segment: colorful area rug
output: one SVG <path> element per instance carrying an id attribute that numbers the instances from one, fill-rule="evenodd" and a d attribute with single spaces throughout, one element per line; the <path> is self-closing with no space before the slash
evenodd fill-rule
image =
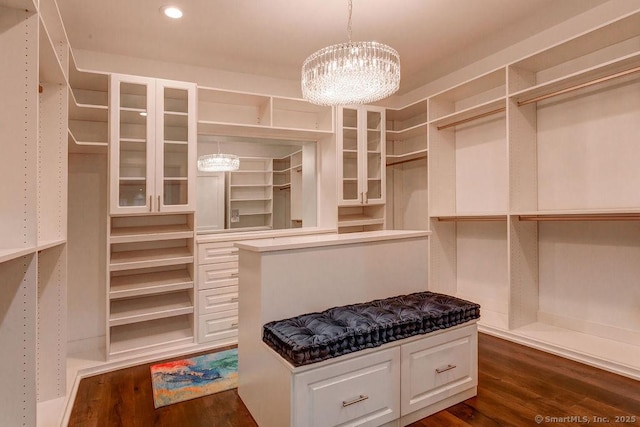
<path id="1" fill-rule="evenodd" d="M 151 370 L 154 404 L 156 408 L 200 397 L 235 388 L 237 387 L 237 369 L 238 361 L 236 348 L 224 351 L 171 362 L 158 364 L 151 366 Z"/>

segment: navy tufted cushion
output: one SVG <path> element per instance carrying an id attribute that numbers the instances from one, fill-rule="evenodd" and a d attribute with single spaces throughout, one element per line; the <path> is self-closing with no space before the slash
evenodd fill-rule
<path id="1" fill-rule="evenodd" d="M 331 308 L 321 313 L 304 314 L 293 318 L 266 323 L 263 328 L 263 340 L 283 357 L 297 366 L 313 363 L 368 348 L 376 347 L 385 343 L 458 325 L 480 317 L 480 305 L 451 296 L 429 292 L 421 292 L 357 304 Z"/>

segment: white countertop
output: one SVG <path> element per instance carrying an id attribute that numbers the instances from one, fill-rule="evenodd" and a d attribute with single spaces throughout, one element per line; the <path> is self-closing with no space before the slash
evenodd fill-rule
<path id="1" fill-rule="evenodd" d="M 281 229 L 269 230 L 239 231 L 232 230 L 227 232 L 203 234 L 197 235 L 196 240 L 199 243 L 205 243 L 229 241 L 244 240 L 251 240 L 267 238 L 284 237 L 288 237 L 304 235 L 331 234 L 337 233 L 337 229 L 333 228 L 306 227 L 302 228 Z"/>
<path id="2" fill-rule="evenodd" d="M 431 231 L 413 230 L 383 230 L 381 231 L 376 231 L 341 234 L 330 234 L 298 236 L 269 238 L 237 242 L 236 246 L 241 249 L 256 252 L 267 252 L 318 247 L 342 245 L 381 241 L 404 239 L 426 237 L 430 235 Z"/>

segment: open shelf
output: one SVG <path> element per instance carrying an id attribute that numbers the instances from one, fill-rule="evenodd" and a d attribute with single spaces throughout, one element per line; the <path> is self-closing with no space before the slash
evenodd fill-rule
<path id="1" fill-rule="evenodd" d="M 112 300 L 111 305 L 109 323 L 110 326 L 117 326 L 182 315 L 193 313 L 194 309 L 193 303 L 190 296 L 190 292 L 185 290 L 148 296 L 144 296 L 132 298 Z"/>
<path id="2" fill-rule="evenodd" d="M 26 247 L 24 248 L 14 248 L 0 249 L 0 263 L 3 263 L 9 261 L 34 253 L 37 249 L 34 247 Z"/>
<path id="3" fill-rule="evenodd" d="M 188 238 L 192 238 L 195 232 L 186 224 L 174 224 L 172 225 L 160 225 L 140 226 L 116 228 L 112 228 L 110 240 L 111 243 L 121 243 L 147 241 Z"/>
<path id="4" fill-rule="evenodd" d="M 333 131 L 325 130 L 294 129 L 290 128 L 271 127 L 260 125 L 252 125 L 229 123 L 222 123 L 202 120 L 198 120 L 197 130 L 199 135 L 213 135 L 217 136 L 221 135 L 230 136 L 249 136 L 266 138 L 281 139 L 304 141 L 315 141 L 333 135 Z"/>
<path id="5" fill-rule="evenodd" d="M 338 226 L 341 227 L 362 226 L 382 224 L 384 223 L 384 218 L 380 218 L 372 217 L 362 214 L 351 214 L 349 215 L 343 215 L 339 217 L 338 222 Z"/>
<path id="6" fill-rule="evenodd" d="M 191 315 L 182 315 L 131 324 L 112 327 L 110 331 L 111 340 L 109 354 L 111 358 L 116 358 L 120 356 L 128 356 L 150 352 L 160 349 L 166 350 L 175 346 L 187 345 L 193 343 L 194 338 Z"/>
<path id="7" fill-rule="evenodd" d="M 117 271 L 173 265 L 190 263 L 193 262 L 194 256 L 187 247 L 177 247 L 173 248 L 149 249 L 141 250 L 137 250 L 118 252 L 112 252 L 111 256 L 110 271 Z"/>
<path id="8" fill-rule="evenodd" d="M 164 271 L 141 272 L 136 270 L 133 275 L 111 276 L 109 296 L 111 300 L 163 293 L 193 288 L 194 283 L 193 279 L 186 268 L 183 269 Z"/>
<path id="9" fill-rule="evenodd" d="M 406 153 L 400 154 L 386 154 L 386 165 L 391 166 L 397 164 L 403 163 L 414 160 L 422 159 L 427 157 L 428 149 L 424 148 L 426 149 L 422 149 Z"/>
<path id="10" fill-rule="evenodd" d="M 640 53 L 637 52 L 602 64 L 545 82 L 536 85 L 516 92 L 509 96 L 516 100 L 519 105 L 524 105 L 554 96 L 594 85 L 603 83 L 610 80 L 621 79 L 627 77 L 638 78 L 640 75 Z"/>
<path id="11" fill-rule="evenodd" d="M 437 130 L 441 130 L 452 127 L 478 119 L 492 115 L 502 113 L 506 111 L 506 97 L 500 97 L 500 98 L 488 101 L 444 116 L 431 122 L 433 124 L 437 127 Z"/>

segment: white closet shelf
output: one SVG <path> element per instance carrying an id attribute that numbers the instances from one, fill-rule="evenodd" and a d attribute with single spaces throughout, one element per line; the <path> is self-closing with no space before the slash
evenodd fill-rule
<path id="1" fill-rule="evenodd" d="M 156 249 L 114 252 L 111 255 L 110 271 L 120 271 L 133 269 L 159 267 L 164 266 L 184 264 L 193 262 L 194 257 L 187 247 L 179 247 L 175 248 L 170 248 Z"/>
<path id="2" fill-rule="evenodd" d="M 111 300 L 164 293 L 188 289 L 192 289 L 194 284 L 193 280 L 186 269 L 175 270 L 147 273 L 111 277 L 109 296 Z"/>
<path id="3" fill-rule="evenodd" d="M 154 320 L 127 325 L 113 327 L 110 332 L 111 340 L 109 353 L 111 357 L 127 356 L 149 352 L 159 349 L 165 349 L 189 344 L 193 343 L 193 330 L 188 315 Z"/>
<path id="4" fill-rule="evenodd" d="M 178 291 L 169 293 L 125 299 L 112 300 L 109 321 L 109 326 L 117 326 L 183 315 L 192 314 L 194 310 L 193 304 L 188 291 Z"/>
<path id="5" fill-rule="evenodd" d="M 399 108 L 388 108 L 386 111 L 386 120 L 389 121 L 400 122 L 404 122 L 414 118 L 426 115 L 427 111 L 427 99 L 425 98 L 416 102 L 405 107 Z"/>
<path id="6" fill-rule="evenodd" d="M 244 199 L 230 199 L 230 202 L 243 202 L 262 201 L 270 201 L 273 199 L 269 198 L 248 198 Z"/>
<path id="7" fill-rule="evenodd" d="M 470 212 L 468 213 L 446 214 L 436 215 L 432 215 L 433 218 L 436 218 L 440 221 L 507 221 L 507 212 L 476 212 L 474 213 Z"/>
<path id="8" fill-rule="evenodd" d="M 262 125 L 252 125 L 205 121 L 198 121 L 198 135 L 217 135 L 240 136 L 249 136 L 271 138 L 279 138 L 293 140 L 301 140 L 305 141 L 312 140 L 316 140 L 333 135 L 333 130 L 317 130 L 290 128 L 273 127 Z"/>
<path id="9" fill-rule="evenodd" d="M 382 224 L 384 223 L 384 218 L 377 218 L 364 215 L 360 214 L 354 214 L 352 215 L 343 215 L 338 218 L 338 227 L 362 226 Z"/>
<path id="10" fill-rule="evenodd" d="M 106 153 L 108 146 L 108 142 L 90 141 L 81 141 L 77 140 L 72 131 L 69 128 L 68 133 L 68 149 L 69 153 L 97 154 L 102 154 Z"/>
<path id="11" fill-rule="evenodd" d="M 501 97 L 496 99 L 479 104 L 447 115 L 433 120 L 430 123 L 436 126 L 439 130 L 445 128 L 451 127 L 473 120 L 481 118 L 486 116 L 503 112 L 506 107 L 506 97 Z"/>
<path id="12" fill-rule="evenodd" d="M 40 251 L 52 248 L 57 246 L 64 245 L 67 241 L 66 239 L 62 238 L 59 239 L 41 240 L 38 241 L 37 250 Z"/>
<path id="13" fill-rule="evenodd" d="M 264 211 L 266 212 L 253 212 L 239 213 L 239 216 L 249 216 L 266 215 L 270 215 L 273 213 L 269 211 Z"/>
<path id="14" fill-rule="evenodd" d="M 424 136 L 426 141 L 427 121 L 420 123 L 402 130 L 386 130 L 386 137 L 388 141 L 399 140 L 403 140 L 421 136 Z"/>
<path id="15" fill-rule="evenodd" d="M 164 114 L 167 115 L 181 116 L 186 117 L 188 116 L 188 112 L 180 111 L 165 111 Z"/>
<path id="16" fill-rule="evenodd" d="M 273 185 L 271 184 L 230 184 L 229 186 L 232 188 L 253 188 L 258 187 L 262 188 L 266 187 L 270 187 Z"/>
<path id="17" fill-rule="evenodd" d="M 399 154 L 386 154 L 386 165 L 389 166 L 396 164 L 403 163 L 408 161 L 415 160 L 428 157 L 427 156 L 428 151 L 425 147 L 425 149 L 418 150 L 410 152 Z"/>
<path id="18" fill-rule="evenodd" d="M 160 225 L 133 227 L 111 228 L 110 243 L 122 243 L 135 242 L 190 238 L 194 238 L 194 231 L 186 224 L 177 224 L 173 225 Z"/>
<path id="19" fill-rule="evenodd" d="M 562 93 L 576 88 L 580 88 L 592 84 L 598 83 L 609 76 L 613 76 L 640 67 L 640 53 L 634 53 L 618 59 L 565 76 L 510 94 L 510 96 L 520 104 L 528 103 L 535 99 L 543 97 L 549 97 L 558 92 Z M 628 75 L 632 77 L 638 77 L 640 74 L 637 69 L 635 72 Z"/>
<path id="20" fill-rule="evenodd" d="M 75 97 L 70 96 L 69 109 L 69 119 L 82 121 L 107 122 L 108 120 L 108 106 L 87 104 L 80 104 L 76 102 Z M 70 90 L 68 90 L 70 94 L 74 93 Z"/>
<path id="21" fill-rule="evenodd" d="M 70 86 L 75 89 L 92 90 L 106 93 L 108 90 L 108 84 L 109 74 L 102 72 L 97 72 L 80 69 L 78 67 L 72 50 L 70 50 L 69 73 L 69 78 Z"/>
<path id="22" fill-rule="evenodd" d="M 37 249 L 34 247 L 27 247 L 23 248 L 18 248 L 0 249 L 0 263 L 2 263 L 16 259 L 29 254 L 35 253 Z"/>

